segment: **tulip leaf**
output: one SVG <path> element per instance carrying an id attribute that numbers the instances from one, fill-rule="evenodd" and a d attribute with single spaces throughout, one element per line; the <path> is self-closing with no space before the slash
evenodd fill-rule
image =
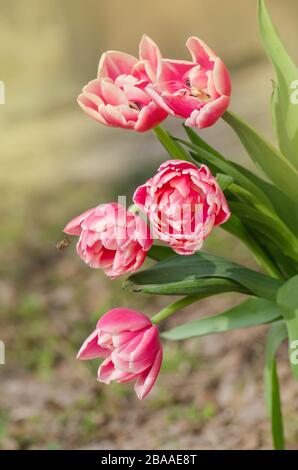
<path id="1" fill-rule="evenodd" d="M 211 146 L 205 141 L 191 128 L 187 126 L 183 125 L 184 128 L 191 142 L 208 152 L 213 154 L 216 157 L 221 159 L 225 159 L 222 154 L 215 149 Z"/>
<path id="2" fill-rule="evenodd" d="M 158 139 L 168 152 L 172 158 L 185 160 L 189 160 L 189 155 L 179 143 L 180 142 L 176 142 L 164 128 L 160 126 L 156 126 L 153 130 Z"/>
<path id="3" fill-rule="evenodd" d="M 240 304 L 220 314 L 214 316 L 202 318 L 185 323 L 177 327 L 162 334 L 163 337 L 170 340 L 182 340 L 193 337 L 204 336 L 211 334 L 219 333 L 235 329 L 251 327 L 275 321 L 281 318 L 281 313 L 275 302 L 259 298 L 255 298 L 246 300 Z"/>
<path id="4" fill-rule="evenodd" d="M 234 181 L 232 177 L 228 175 L 220 173 L 217 173 L 216 175 L 216 179 L 220 187 L 223 192 L 227 190 L 233 182 Z"/>
<path id="5" fill-rule="evenodd" d="M 129 279 L 122 284 L 124 289 L 135 292 L 140 292 L 149 294 L 168 295 L 198 296 L 202 299 L 218 294 L 230 292 L 237 292 L 249 295 L 252 293 L 248 289 L 236 282 L 231 280 L 218 277 L 207 277 L 198 279 L 188 278 L 175 282 L 168 282 L 153 284 L 137 284 Z"/>
<path id="6" fill-rule="evenodd" d="M 289 279 L 279 290 L 277 294 L 277 302 L 280 307 L 287 327 L 289 339 L 289 354 L 292 371 L 294 376 L 298 381 L 298 362 L 294 356 L 293 352 L 293 348 L 297 348 L 298 342 L 298 275 L 296 275 Z"/>
<path id="7" fill-rule="evenodd" d="M 262 137 L 250 126 L 233 113 L 227 111 L 223 116 L 223 119 L 231 126 L 238 136 L 245 148 L 248 154 L 255 164 L 260 167 L 263 171 L 280 190 L 290 197 L 297 206 L 298 196 L 298 171 L 285 156 Z"/>
<path id="8" fill-rule="evenodd" d="M 228 261 L 223 258 L 213 255 L 201 252 L 190 256 L 181 256 L 175 255 L 164 260 L 158 262 L 150 268 L 131 275 L 128 279 L 129 283 L 127 287 L 133 288 L 139 291 L 158 294 L 194 295 L 201 292 L 202 281 L 207 278 L 208 282 L 211 282 L 209 278 L 222 279 L 226 281 L 234 283 L 233 289 L 229 286 L 230 290 L 241 291 L 239 292 L 248 293 L 271 300 L 275 300 L 277 289 L 282 286 L 282 282 L 278 280 Z"/>
<path id="9" fill-rule="evenodd" d="M 293 207 L 293 201 L 289 198 L 275 186 L 268 182 L 264 180 L 252 172 L 238 164 L 234 162 L 232 164 L 237 170 L 241 172 L 263 191 L 270 200 L 273 206 L 276 213 L 283 222 L 287 224 L 288 228 L 292 230 L 293 233 L 298 233 L 298 208 Z"/>
<path id="10" fill-rule="evenodd" d="M 253 255 L 257 262 L 270 276 L 280 278 L 280 272 L 277 266 L 274 261 L 269 255 L 262 245 L 258 240 L 255 235 L 255 231 L 249 231 L 243 222 L 233 213 L 229 220 L 225 223 L 221 228 L 235 236 L 239 239 L 246 245 Z"/>
<path id="11" fill-rule="evenodd" d="M 291 162 L 298 170 L 298 105 L 297 101 L 298 77 L 298 71 L 297 67 L 292 60 L 285 49 L 269 15 L 263 0 L 259 0 L 258 5 L 259 26 L 264 47 L 268 57 L 274 67 L 277 79 L 277 83 L 273 84 L 272 107 L 273 122 L 277 135 L 281 151 Z"/>
<path id="12" fill-rule="evenodd" d="M 284 251 L 284 254 L 298 261 L 298 243 L 296 238 L 281 221 L 277 218 L 271 217 L 271 215 L 261 212 L 245 203 L 230 201 L 229 205 L 232 213 L 248 224 L 253 230 L 257 230 L 265 235 Z"/>
<path id="13" fill-rule="evenodd" d="M 160 261 L 169 257 L 169 256 L 173 256 L 174 252 L 173 251 L 170 247 L 162 245 L 153 245 L 147 253 L 148 256 L 152 259 L 158 261 Z"/>
<path id="14" fill-rule="evenodd" d="M 275 356 L 279 346 L 288 336 L 286 326 L 281 320 L 273 325 L 270 330 L 267 337 L 265 357 L 264 382 L 265 386 L 265 398 L 268 414 L 271 420 L 271 426 L 274 448 L 277 450 L 284 450 L 284 445 L 283 424 L 279 386 L 279 382 L 276 367 L 276 361 Z"/>

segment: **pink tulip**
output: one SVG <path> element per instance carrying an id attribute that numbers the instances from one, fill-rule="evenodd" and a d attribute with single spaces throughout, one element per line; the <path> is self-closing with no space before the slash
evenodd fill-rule
<path id="1" fill-rule="evenodd" d="M 191 255 L 201 248 L 203 241 L 210 233 L 214 225 L 219 225 L 228 220 L 230 213 L 225 197 L 216 180 L 212 175 L 208 167 L 203 165 L 199 168 L 195 165 L 182 160 L 169 160 L 162 164 L 158 170 L 157 174 L 150 179 L 143 185 L 137 188 L 134 195 L 134 203 L 147 214 L 152 226 L 154 236 L 170 245 L 175 252 L 182 255 Z"/>
<path id="2" fill-rule="evenodd" d="M 159 66 L 157 72 L 156 80 L 154 84 L 148 84 L 146 89 L 154 101 L 170 114 L 186 119 L 185 124 L 188 126 L 202 128 L 208 127 L 215 123 L 224 113 L 229 105 L 231 90 L 230 77 L 225 65 L 219 57 L 201 40 L 195 37 L 190 37 L 187 41 L 186 45 L 190 52 L 192 57 L 192 61 L 180 61 L 164 59 Z"/>
<path id="3" fill-rule="evenodd" d="M 115 203 L 109 203 L 90 209 L 72 220 L 67 224 L 64 230 L 67 234 L 79 236 L 77 247 L 77 253 L 91 268 L 101 268 L 112 279 L 127 273 L 136 271 L 144 262 L 146 255 L 152 244 L 152 240 L 148 226 L 137 214 L 127 211 L 122 205 Z"/>
<path id="4" fill-rule="evenodd" d="M 97 324 L 96 328 L 85 341 L 79 351 L 77 358 L 85 360 L 96 358 L 105 358 L 98 370 L 98 381 L 108 384 L 112 381 L 122 383 L 131 381 L 137 379 L 134 388 L 139 399 L 143 399 L 151 390 L 156 380 L 161 366 L 162 358 L 162 346 L 160 340 L 157 326 L 153 325 L 148 317 L 142 313 L 130 309 L 120 308 L 116 308 L 109 311 L 101 317 Z"/>
<path id="5" fill-rule="evenodd" d="M 109 51 L 102 55 L 100 60 L 97 78 L 86 85 L 78 98 L 78 104 L 90 117 L 103 124 L 108 126 L 132 129 L 139 132 L 143 132 L 153 128 L 167 117 L 168 112 L 154 102 L 146 91 L 146 87 L 156 76 L 160 62 L 159 51 L 154 42 L 144 35 L 140 43 L 140 59 L 125 53 L 114 51 Z"/>

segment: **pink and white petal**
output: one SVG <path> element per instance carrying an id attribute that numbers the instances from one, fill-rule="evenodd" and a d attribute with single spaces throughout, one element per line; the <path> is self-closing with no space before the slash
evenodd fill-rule
<path id="1" fill-rule="evenodd" d="M 199 110 L 195 110 L 191 115 L 185 122 L 186 126 L 202 128 L 208 127 L 215 123 L 224 113 L 228 107 L 231 99 L 227 96 L 222 96 L 214 100 L 207 103 Z"/>
<path id="2" fill-rule="evenodd" d="M 139 112 L 139 110 L 133 108 L 128 105 L 120 105 L 118 108 L 121 114 L 123 115 L 127 122 L 127 125 L 131 124 L 131 127 L 134 127 L 134 125 L 137 120 Z"/>
<path id="3" fill-rule="evenodd" d="M 143 373 L 139 375 L 135 384 L 134 389 L 139 399 L 141 400 L 147 396 L 152 389 L 154 385 L 160 370 L 162 362 L 162 348 L 161 346 L 157 354 L 154 362 L 152 366 L 149 370 L 144 371 Z"/>
<path id="4" fill-rule="evenodd" d="M 203 41 L 196 37 L 192 36 L 187 39 L 186 46 L 190 52 L 193 60 L 199 64 L 206 69 L 213 69 L 213 63 L 217 57 L 213 50 Z"/>
<path id="5" fill-rule="evenodd" d="M 157 82 L 158 84 L 163 83 L 177 82 L 179 85 L 175 88 L 181 88 L 181 85 L 185 85 L 184 80 L 194 66 L 196 66 L 196 63 L 188 61 L 164 59 L 162 61 L 160 74 L 159 74 Z"/>
<path id="6" fill-rule="evenodd" d="M 147 360 L 143 360 L 131 362 L 123 359 L 123 358 L 118 355 L 117 350 L 113 350 L 111 354 L 111 357 L 114 364 L 117 369 L 122 371 L 122 372 L 138 374 L 142 373 L 152 365 L 152 358 L 151 358 Z"/>
<path id="7" fill-rule="evenodd" d="M 108 77 L 114 80 L 120 75 L 125 74 L 129 74 L 134 66 L 139 60 L 133 56 L 129 54 L 117 51 L 108 51 L 102 55 L 99 63 L 98 72 L 98 77 L 103 78 Z"/>
<path id="8" fill-rule="evenodd" d="M 149 103 L 151 99 L 146 92 L 136 86 L 130 85 L 124 85 L 123 89 L 126 96 L 129 101 L 142 104 L 147 104 Z"/>
<path id="9" fill-rule="evenodd" d="M 199 103 L 197 98 L 187 95 L 183 95 L 179 94 L 175 95 L 168 93 L 164 93 L 162 97 L 166 105 L 171 109 L 175 116 L 183 118 L 188 118 L 194 110 L 203 105 Z"/>
<path id="10" fill-rule="evenodd" d="M 96 104 L 97 108 L 101 103 L 102 105 L 103 101 L 101 98 L 102 94 L 101 89 L 101 81 L 98 79 L 94 79 L 89 82 L 83 89 L 83 94 Z"/>
<path id="11" fill-rule="evenodd" d="M 220 225 L 224 223 L 230 218 L 231 214 L 231 213 L 224 195 L 222 195 L 221 201 L 221 205 L 219 213 L 216 215 L 214 224 L 216 225 Z"/>
<path id="12" fill-rule="evenodd" d="M 132 309 L 128 309 L 119 307 L 121 308 L 115 308 L 109 311 L 104 315 L 100 319 L 96 327 L 106 332 L 112 334 L 118 334 L 124 331 L 137 331 L 144 328 L 152 325 L 151 321 L 147 316 L 142 313 Z"/>
<path id="13" fill-rule="evenodd" d="M 103 123 L 101 124 L 107 125 L 107 123 L 101 112 L 98 109 L 94 102 L 92 101 L 83 94 L 80 94 L 78 97 L 77 102 L 83 111 L 92 118 L 98 122 Z"/>
<path id="14" fill-rule="evenodd" d="M 223 95 L 230 96 L 231 92 L 231 85 L 230 76 L 228 71 L 224 63 L 221 59 L 217 57 L 214 64 L 213 75 L 214 84 L 217 91 L 220 95 Z"/>
<path id="15" fill-rule="evenodd" d="M 161 61 L 162 57 L 161 58 L 161 53 L 157 45 L 151 38 L 144 34 L 141 39 L 139 46 L 139 53 L 140 59 L 146 61 L 150 67 L 146 67 L 146 70 L 151 81 L 155 81 L 156 77 L 160 74 Z"/>
<path id="16" fill-rule="evenodd" d="M 136 216 L 136 221 L 135 238 L 141 246 L 144 251 L 148 251 L 151 247 L 153 243 L 153 239 L 152 239 L 150 231 L 150 228 L 147 224 L 140 216 Z"/>
<path id="17" fill-rule="evenodd" d="M 150 103 L 142 108 L 139 114 L 138 119 L 134 127 L 135 131 L 140 132 L 144 132 L 149 130 L 153 128 L 159 124 L 164 120 L 165 120 L 168 115 L 166 111 L 158 106 L 152 100 Z"/>
<path id="18" fill-rule="evenodd" d="M 115 254 L 115 251 L 106 249 L 103 249 L 99 256 L 99 264 L 100 268 L 104 270 L 108 270 L 112 267 Z"/>
<path id="19" fill-rule="evenodd" d="M 87 338 L 82 345 L 77 355 L 77 359 L 83 360 L 87 360 L 97 358 L 103 358 L 107 357 L 110 353 L 110 351 L 98 345 L 98 330 L 94 330 Z"/>
<path id="20" fill-rule="evenodd" d="M 124 105 L 129 105 L 128 100 L 125 93 L 117 86 L 113 83 L 110 82 L 106 80 L 103 80 L 101 86 L 102 94 L 107 103 L 113 106 Z"/>
<path id="21" fill-rule="evenodd" d="M 111 381 L 116 380 L 122 376 L 123 376 L 123 373 L 116 368 L 111 358 L 107 357 L 100 366 L 98 370 L 97 379 L 98 381 L 106 384 L 110 384 Z"/>
<path id="22" fill-rule="evenodd" d="M 133 197 L 133 201 L 139 208 L 143 209 L 145 205 L 147 194 L 148 194 L 150 181 L 138 187 L 135 191 Z"/>
<path id="23" fill-rule="evenodd" d="M 108 126 L 119 127 L 125 128 L 127 123 L 126 124 L 126 120 L 119 110 L 115 107 L 108 104 L 101 110 L 101 114 L 104 118 Z"/>
<path id="24" fill-rule="evenodd" d="M 172 115 L 174 114 L 172 109 L 168 106 L 167 105 L 160 94 L 158 93 L 157 88 L 156 86 L 149 84 L 145 89 L 147 93 L 155 103 L 167 113 Z"/>
<path id="25" fill-rule="evenodd" d="M 160 346 L 158 329 L 156 325 L 153 326 L 135 336 L 134 338 L 122 347 L 117 350 L 117 354 L 121 359 L 131 362 L 148 361 L 152 360 L 152 356 L 155 356 Z"/>
<path id="26" fill-rule="evenodd" d="M 63 230 L 66 233 L 71 235 L 75 235 L 79 236 L 81 234 L 82 230 L 81 225 L 82 223 L 85 219 L 87 217 L 94 212 L 95 208 L 91 208 L 84 212 L 80 215 L 74 218 L 67 224 Z"/>
<path id="27" fill-rule="evenodd" d="M 133 339 L 134 338 L 136 334 L 135 332 L 128 331 L 124 331 L 118 334 L 114 334 L 112 337 L 113 348 L 118 348 L 122 346 Z"/>

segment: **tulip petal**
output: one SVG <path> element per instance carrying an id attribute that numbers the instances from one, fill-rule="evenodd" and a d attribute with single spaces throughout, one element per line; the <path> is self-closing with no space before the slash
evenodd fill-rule
<path id="1" fill-rule="evenodd" d="M 66 233 L 71 235 L 75 235 L 79 236 L 80 235 L 82 230 L 81 225 L 85 218 L 92 214 L 95 209 L 96 208 L 91 208 L 80 215 L 74 218 L 67 224 L 63 230 Z"/>
<path id="2" fill-rule="evenodd" d="M 163 109 L 159 107 L 152 101 L 150 103 L 142 108 L 139 114 L 138 119 L 134 128 L 137 132 L 144 132 L 153 128 L 163 121 L 167 117 L 168 113 Z"/>
<path id="3" fill-rule="evenodd" d="M 185 122 L 186 126 L 202 128 L 208 127 L 215 123 L 224 113 L 229 106 L 230 98 L 227 96 L 221 96 L 213 101 L 207 103 L 199 110 L 194 110 L 189 118 Z"/>
<path id="4" fill-rule="evenodd" d="M 151 321 L 147 316 L 140 312 L 130 309 L 122 308 L 115 308 L 109 311 L 99 319 L 97 326 L 98 329 L 102 329 L 103 331 L 112 334 L 118 334 L 123 331 L 137 331 L 146 327 L 151 326 Z"/>
<path id="5" fill-rule="evenodd" d="M 103 97 L 108 104 L 113 106 L 124 105 L 129 105 L 128 100 L 126 94 L 117 86 L 113 83 L 110 82 L 106 80 L 103 80 L 101 86 Z"/>
<path id="6" fill-rule="evenodd" d="M 82 345 L 77 355 L 77 359 L 83 360 L 87 360 L 97 358 L 103 358 L 107 357 L 110 353 L 110 351 L 98 345 L 98 330 L 94 330 L 87 338 Z"/>
<path id="7" fill-rule="evenodd" d="M 77 102 L 83 111 L 92 118 L 97 121 L 105 125 L 107 125 L 106 121 L 99 110 L 98 111 L 97 107 L 93 101 L 92 101 L 87 97 L 83 94 L 80 94 L 78 97 Z"/>
<path id="8" fill-rule="evenodd" d="M 117 369 L 122 371 L 128 373 L 140 374 L 146 370 L 151 366 L 152 362 L 152 358 L 132 362 L 124 359 L 120 357 L 117 350 L 113 350 L 111 354 L 111 357 L 114 364 Z"/>
<path id="9" fill-rule="evenodd" d="M 154 385 L 160 370 L 162 362 L 162 347 L 160 347 L 155 359 L 154 363 L 150 369 L 145 371 L 138 377 L 134 387 L 134 389 L 139 399 L 141 400 L 147 396 L 153 387 Z"/>
<path id="10" fill-rule="evenodd" d="M 122 52 L 114 51 L 108 51 L 102 55 L 99 63 L 98 72 L 98 77 L 103 78 L 108 77 L 114 80 L 120 75 L 125 74 L 130 74 L 131 70 L 138 61 L 134 56 Z"/>
<path id="11" fill-rule="evenodd" d="M 154 81 L 160 72 L 161 62 L 161 54 L 159 49 L 155 42 L 150 38 L 144 34 L 140 42 L 139 47 L 139 53 L 140 59 L 146 61 L 145 67 L 148 75 L 151 81 Z"/>
<path id="12" fill-rule="evenodd" d="M 203 41 L 196 37 L 192 36 L 187 39 L 186 46 L 190 52 L 193 60 L 199 64 L 206 69 L 213 69 L 213 63 L 217 56 L 211 48 Z"/>
<path id="13" fill-rule="evenodd" d="M 225 95 L 229 96 L 231 93 L 231 85 L 229 73 L 225 65 L 222 60 L 218 57 L 217 57 L 214 64 L 213 75 L 214 84 L 217 91 L 220 95 Z"/>

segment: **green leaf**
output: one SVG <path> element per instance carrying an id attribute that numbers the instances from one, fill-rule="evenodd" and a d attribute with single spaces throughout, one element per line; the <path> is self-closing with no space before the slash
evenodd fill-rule
<path id="1" fill-rule="evenodd" d="M 245 294 L 252 294 L 249 290 L 236 282 L 226 279 L 214 277 L 209 277 L 197 279 L 190 278 L 186 278 L 180 281 L 174 282 L 139 284 L 134 280 L 132 282 L 131 277 L 123 283 L 123 288 L 135 292 L 139 292 L 151 294 L 166 295 L 200 296 L 200 299 L 227 292 L 237 292 Z"/>
<path id="2" fill-rule="evenodd" d="M 129 277 L 129 282 L 136 285 L 140 291 L 154 293 L 168 293 L 180 295 L 196 295 L 196 289 L 200 290 L 200 286 L 203 278 L 222 278 L 227 281 L 231 281 L 239 286 L 237 290 L 249 292 L 256 296 L 263 297 L 270 300 L 275 300 L 277 289 L 282 285 L 281 281 L 228 261 L 223 258 L 210 254 L 199 252 L 194 255 L 188 256 L 180 256 L 176 255 L 159 262 L 149 269 L 144 270 L 134 274 Z"/>
<path id="3" fill-rule="evenodd" d="M 280 278 L 281 274 L 274 261 L 268 254 L 266 250 L 255 237 L 254 232 L 250 232 L 246 226 L 241 221 L 237 216 L 233 213 L 229 220 L 221 226 L 221 228 L 237 237 L 239 239 L 246 245 L 253 255 L 257 262 L 269 275 L 273 277 Z"/>
<path id="4" fill-rule="evenodd" d="M 171 156 L 172 158 L 185 160 L 189 160 L 189 156 L 188 154 L 179 143 L 174 140 L 167 131 L 160 126 L 156 126 L 153 130 L 155 134 L 159 140 Z"/>
<path id="5" fill-rule="evenodd" d="M 268 334 L 266 346 L 265 359 L 264 381 L 265 387 L 265 398 L 268 414 L 271 420 L 271 426 L 274 448 L 277 450 L 284 450 L 283 420 L 282 419 L 281 403 L 279 389 L 279 383 L 276 368 L 276 363 L 275 356 L 279 346 L 287 337 L 287 331 L 284 322 L 278 322 L 273 325 Z"/>
<path id="6" fill-rule="evenodd" d="M 183 124 L 184 129 L 190 140 L 193 143 L 197 146 L 206 151 L 213 154 L 217 158 L 225 160 L 224 156 L 218 151 L 211 146 L 205 141 L 191 128 Z"/>
<path id="7" fill-rule="evenodd" d="M 245 168 L 234 162 L 231 162 L 236 169 L 241 172 L 263 191 L 264 194 L 269 198 L 276 213 L 280 219 L 284 221 L 294 234 L 298 234 L 298 208 L 293 210 L 293 201 L 289 198 L 275 186 L 268 182 L 264 180 L 252 172 Z"/>
<path id="8" fill-rule="evenodd" d="M 298 274 L 287 281 L 279 290 L 277 294 L 277 302 L 280 307 L 282 311 L 285 322 L 287 327 L 289 339 L 289 354 L 292 371 L 294 376 L 298 381 L 298 363 L 296 364 L 297 361 L 292 359 L 292 346 L 298 343 Z"/>
<path id="9" fill-rule="evenodd" d="M 233 178 L 230 176 L 225 174 L 219 173 L 216 176 L 217 181 L 220 187 L 223 192 L 227 190 L 233 182 Z"/>
<path id="10" fill-rule="evenodd" d="M 181 340 L 193 337 L 202 336 L 223 332 L 235 329 L 251 327 L 275 321 L 281 317 L 281 313 L 277 306 L 274 302 L 263 299 L 249 299 L 234 307 L 218 315 L 199 319 L 188 322 L 162 334 L 163 337 L 170 340 Z"/>
<path id="11" fill-rule="evenodd" d="M 297 204 L 298 196 L 298 171 L 290 162 L 287 158 L 262 137 L 250 126 L 233 113 L 228 111 L 223 115 L 223 119 L 231 126 L 238 136 L 250 157 L 264 172 L 271 180 L 274 183 L 287 195 Z"/>
<path id="12" fill-rule="evenodd" d="M 298 106 L 291 99 L 293 91 L 293 84 L 298 78 L 298 69 L 286 51 L 274 26 L 269 15 L 263 0 L 259 0 L 258 5 L 259 26 L 264 47 L 269 58 L 275 70 L 277 78 L 277 83 L 273 85 L 272 106 L 273 121 L 279 142 L 280 149 L 285 156 L 287 156 L 294 166 L 298 169 Z"/>
<path id="13" fill-rule="evenodd" d="M 152 245 L 152 246 L 148 252 L 147 251 L 147 256 L 148 256 L 152 259 L 158 261 L 160 261 L 167 258 L 171 256 L 173 256 L 174 252 L 173 251 L 170 247 L 162 245 Z"/>
<path id="14" fill-rule="evenodd" d="M 231 212 L 247 223 L 254 230 L 258 230 L 260 233 L 265 235 L 275 243 L 283 250 L 285 254 L 297 261 L 298 261 L 298 243 L 296 238 L 281 221 L 277 218 L 272 217 L 268 214 L 259 211 L 245 203 L 230 201 L 229 205 Z"/>

